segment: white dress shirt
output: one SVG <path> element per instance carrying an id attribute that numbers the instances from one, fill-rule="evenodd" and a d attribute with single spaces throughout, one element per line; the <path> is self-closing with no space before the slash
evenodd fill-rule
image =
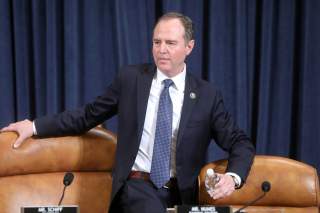
<path id="1" fill-rule="evenodd" d="M 144 124 L 142 136 L 137 156 L 134 164 L 132 170 L 136 171 L 151 172 L 151 167 L 155 135 L 157 116 L 160 95 L 162 91 L 164 86 L 162 83 L 162 81 L 169 78 L 158 69 L 153 79 L 149 96 L 147 105 L 147 109 Z M 176 174 L 176 147 L 177 137 L 179 126 L 184 96 L 185 83 L 186 71 L 186 66 L 185 64 L 183 71 L 174 77 L 170 78 L 174 83 L 169 89 L 169 94 L 172 102 L 173 108 L 172 131 L 171 153 L 170 160 L 170 176 L 175 178 Z"/>

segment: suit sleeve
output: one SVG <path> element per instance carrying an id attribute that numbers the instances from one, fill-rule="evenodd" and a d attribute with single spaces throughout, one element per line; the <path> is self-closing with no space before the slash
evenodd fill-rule
<path id="1" fill-rule="evenodd" d="M 249 138 L 242 130 L 238 128 L 230 114 L 225 109 L 221 93 L 217 91 L 212 110 L 211 125 L 213 136 L 216 142 L 221 148 L 229 153 L 227 172 L 233 172 L 237 174 L 241 177 L 243 183 L 245 182 L 251 167 L 255 152 L 255 148 Z"/>
<path id="2" fill-rule="evenodd" d="M 118 108 L 118 104 L 120 93 L 120 79 L 119 75 L 110 86 L 109 85 L 103 95 L 99 96 L 92 102 L 88 104 L 81 108 L 74 110 L 70 110 L 51 116 L 47 116 L 38 118 L 34 121 L 38 136 L 42 137 L 53 136 L 59 136 L 80 134 L 102 123 L 107 119 L 117 114 Z"/>

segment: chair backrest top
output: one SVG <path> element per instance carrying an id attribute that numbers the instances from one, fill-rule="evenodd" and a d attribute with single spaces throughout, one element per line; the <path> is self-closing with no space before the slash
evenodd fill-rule
<path id="1" fill-rule="evenodd" d="M 13 149 L 13 144 L 17 138 L 17 134 L 13 132 L 5 132 L 0 134 L 0 176 L 6 176 L 36 173 L 51 172 L 74 171 L 111 171 L 113 166 L 116 147 L 116 136 L 109 131 L 102 128 L 97 127 L 82 135 L 62 137 L 40 138 L 33 137 L 29 139 L 17 149 Z"/>
<path id="2" fill-rule="evenodd" d="M 237 190 L 230 196 L 224 199 L 216 200 L 211 199 L 205 191 L 204 183 L 205 173 L 208 168 L 214 168 L 215 172 L 224 173 L 227 165 L 227 160 L 221 160 L 210 163 L 203 167 L 199 176 L 199 199 L 200 203 L 213 204 L 244 205 L 253 200 L 263 193 L 261 189 L 261 184 L 265 181 L 271 182 L 271 189 L 264 198 L 257 202 L 255 205 L 270 206 L 289 206 L 298 207 L 319 206 L 319 180 L 316 169 L 311 166 L 301 162 L 286 158 L 277 156 L 273 156 L 257 155 L 254 160 L 253 164 L 245 185 L 241 189 Z"/>

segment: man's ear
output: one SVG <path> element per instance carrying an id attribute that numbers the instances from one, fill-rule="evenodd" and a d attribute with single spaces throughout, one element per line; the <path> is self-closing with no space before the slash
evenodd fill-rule
<path id="1" fill-rule="evenodd" d="M 195 44 L 195 40 L 191 40 L 187 43 L 186 48 L 186 55 L 189 55 L 192 51 Z"/>

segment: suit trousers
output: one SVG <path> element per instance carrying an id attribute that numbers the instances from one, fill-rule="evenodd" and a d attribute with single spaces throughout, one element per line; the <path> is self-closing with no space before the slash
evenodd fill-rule
<path id="1" fill-rule="evenodd" d="M 157 189 L 151 182 L 140 179 L 131 178 L 127 180 L 123 186 L 117 194 L 112 202 L 109 212 L 114 213 L 165 213 L 167 208 L 170 207 L 181 204 L 181 200 L 177 186 L 169 188 L 163 188 Z"/>

